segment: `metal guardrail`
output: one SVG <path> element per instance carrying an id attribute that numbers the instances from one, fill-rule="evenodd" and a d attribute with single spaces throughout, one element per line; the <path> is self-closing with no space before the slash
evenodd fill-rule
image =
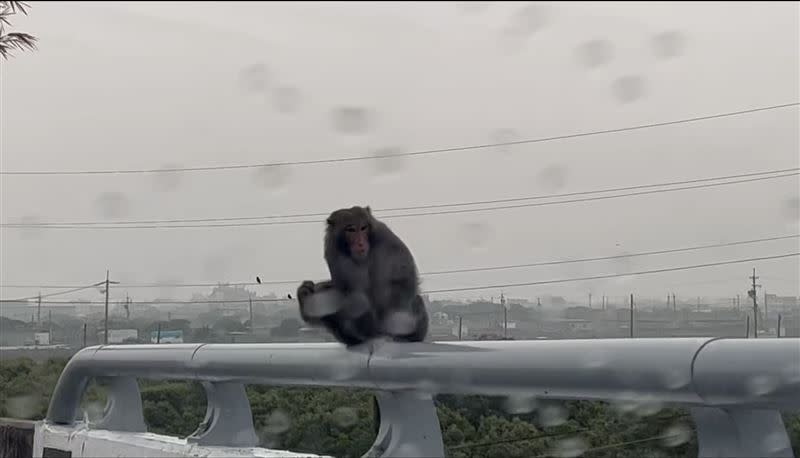
<path id="1" fill-rule="evenodd" d="M 700 457 L 793 457 L 780 411 L 800 409 L 800 339 L 749 339 L 671 338 L 663 339 L 618 339 L 428 343 L 377 343 L 367 348 L 349 350 L 334 343 L 129 345 L 89 347 L 76 354 L 66 366 L 53 393 L 46 422 L 69 426 L 76 422 L 81 397 L 91 377 L 112 377 L 105 417 L 94 427 L 124 431 L 146 431 L 136 378 L 196 380 L 204 383 L 209 404 L 205 421 L 189 439 L 202 445 L 254 446 L 257 441 L 244 385 L 252 383 L 280 385 L 359 387 L 377 391 L 382 421 L 376 443 L 365 456 L 445 456 L 440 428 L 432 398 L 418 393 L 434 393 L 532 396 L 538 398 L 672 403 L 690 407 L 697 429 Z"/>

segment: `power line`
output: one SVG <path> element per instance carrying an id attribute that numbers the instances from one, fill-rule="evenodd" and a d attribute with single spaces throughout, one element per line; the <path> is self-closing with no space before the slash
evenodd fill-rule
<path id="1" fill-rule="evenodd" d="M 564 259 L 520 264 L 514 264 L 495 266 L 455 269 L 421 272 L 420 276 L 431 276 L 449 274 L 503 270 L 523 268 L 609 260 L 693 251 L 716 248 L 743 245 L 799 238 L 800 234 L 787 235 L 745 240 L 667 249 L 655 250 L 616 255 L 581 258 Z M 187 287 L 248 286 L 298 284 L 304 280 L 297 279 L 293 280 L 282 280 L 254 282 L 237 282 L 225 283 L 221 282 L 209 283 L 185 283 L 179 284 L 157 283 L 142 284 L 130 283 L 120 283 L 119 286 L 125 288 L 172 288 Z M 72 288 L 72 286 L 58 285 L 28 285 L 12 284 L 10 285 L 0 285 L 0 288 L 28 288 L 51 289 Z"/>
<path id="2" fill-rule="evenodd" d="M 381 216 L 382 219 L 388 219 L 412 217 L 467 213 L 556 205 L 604 200 L 635 196 L 655 194 L 694 189 L 699 189 L 791 177 L 798 176 L 799 172 L 785 174 L 716 183 L 710 183 L 706 184 L 628 193 L 549 202 L 531 203 L 469 209 L 447 210 L 428 212 L 423 212 Z M 64 225 L 34 226 L 23 224 L 5 224 L 4 227 L 22 229 L 35 227 L 41 229 L 96 229 L 100 230 L 141 229 L 207 228 L 263 226 L 299 224 L 320 224 L 323 220 L 296 220 L 294 221 L 273 221 L 263 222 L 185 225 L 142 225 L 120 226 L 86 226 Z"/>
<path id="3" fill-rule="evenodd" d="M 324 159 L 275 162 L 255 164 L 240 164 L 217 166 L 153 169 L 82 170 L 70 171 L 0 171 L 0 175 L 89 175 L 112 174 L 133 174 L 179 172 L 212 171 L 269 167 L 306 165 L 332 163 L 337 163 L 379 159 L 387 157 L 408 157 L 423 156 L 496 147 L 548 142 L 592 136 L 633 131 L 709 120 L 793 107 L 800 105 L 800 101 L 786 104 L 767 106 L 663 122 L 643 124 L 627 127 L 583 132 L 515 141 L 491 143 L 407 152 L 394 154 L 344 157 Z"/>
<path id="4" fill-rule="evenodd" d="M 771 260 L 796 256 L 800 255 L 800 252 L 793 252 L 780 255 L 741 259 L 703 264 L 684 266 L 618 274 L 612 274 L 551 280 L 530 282 L 488 285 L 470 287 L 452 288 L 431 290 L 423 291 L 427 293 L 460 292 L 466 291 L 492 289 L 507 288 L 562 283 L 623 277 L 652 274 L 695 269 L 757 261 Z"/>
<path id="5" fill-rule="evenodd" d="M 99 286 L 104 285 L 105 281 L 93 284 L 84 286 L 73 287 L 66 291 L 61 291 L 47 294 L 43 295 L 39 295 L 21 298 L 9 300 L 7 301 L 24 301 L 36 299 L 56 296 L 75 292 L 88 289 Z"/>
<path id="6" fill-rule="evenodd" d="M 447 447 L 451 450 L 466 449 L 471 448 L 484 447 L 501 444 L 512 443 L 555 437 L 570 435 L 586 432 L 605 432 L 599 429 L 592 429 L 581 427 L 573 430 L 538 434 L 529 436 L 476 443 L 463 444 Z M 652 420 L 656 422 L 665 421 L 670 421 L 690 416 L 686 412 L 669 416 L 653 417 Z M 667 436 L 657 436 L 660 438 L 673 437 L 673 435 Z M 608 445 L 600 447 L 610 447 Z"/>
<path id="7" fill-rule="evenodd" d="M 249 303 L 252 299 L 246 299 L 242 300 L 167 300 L 135 301 L 127 301 L 129 305 L 176 305 L 185 304 L 195 305 L 202 304 L 230 304 Z M 42 301 L 42 304 L 79 305 L 104 305 L 105 301 Z M 272 302 L 283 302 L 289 300 L 288 298 L 271 298 L 255 299 L 251 301 L 255 303 Z M 123 299 L 115 301 L 110 301 L 109 304 L 114 302 L 121 304 L 127 302 Z"/>
<path id="8" fill-rule="evenodd" d="M 650 188 L 691 184 L 777 174 L 800 171 L 800 167 L 774 170 L 704 178 L 620 187 L 565 193 L 518 197 L 487 200 L 480 200 L 452 203 L 405 206 L 406 207 L 392 207 L 372 210 L 377 213 L 400 211 L 419 210 L 452 207 L 493 204 L 567 197 L 625 191 Z M 58 226 L 66 225 L 73 226 L 109 225 L 152 224 L 162 224 L 237 221 L 245 221 L 249 220 L 324 217 L 328 216 L 329 212 L 314 212 L 308 213 L 238 217 L 196 218 L 180 219 L 142 220 L 123 221 L 55 222 L 19 223 L 0 223 L 0 227 L 25 227 Z"/>
<path id="9" fill-rule="evenodd" d="M 676 433 L 674 434 L 662 434 L 641 439 L 615 443 L 586 449 L 582 451 L 582 454 L 616 448 L 626 447 L 628 446 L 668 439 L 673 438 L 679 438 L 683 436 L 683 433 Z M 554 456 L 551 454 L 547 454 L 543 455 L 539 455 L 535 458 L 548 458 Z"/>
<path id="10" fill-rule="evenodd" d="M 455 292 L 531 286 L 593 280 L 643 275 L 688 270 L 757 261 L 771 260 L 791 257 L 800 255 L 800 251 L 778 255 L 749 258 L 693 265 L 632 272 L 560 279 L 518 283 L 499 284 L 454 288 L 427 290 L 421 292 L 427 294 L 450 292 Z M 190 301 L 153 301 L 131 302 L 135 304 L 178 304 L 229 303 L 247 303 L 249 300 Z M 267 299 L 262 301 L 268 301 L 273 302 L 281 301 L 285 299 Z M 68 304 L 70 302 L 60 302 Z M 91 302 L 81 302 L 86 304 Z"/>

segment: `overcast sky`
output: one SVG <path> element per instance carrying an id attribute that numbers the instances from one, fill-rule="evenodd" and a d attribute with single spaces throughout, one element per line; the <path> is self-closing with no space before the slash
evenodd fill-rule
<path id="1" fill-rule="evenodd" d="M 482 144 L 633 126 L 800 101 L 800 10 L 797 2 L 553 3 L 498 3 L 464 6 L 460 3 L 322 3 L 32 2 L 28 17 L 13 16 L 13 30 L 37 35 L 40 48 L 1 62 L 2 171 L 140 169 L 299 161 Z M 564 193 L 800 167 L 800 118 L 797 106 L 735 117 L 575 139 L 402 158 L 391 162 L 359 161 L 274 168 L 155 174 L 43 176 L 0 176 L 1 222 L 112 221 L 238 217 L 327 212 L 343 206 L 370 205 L 375 209 Z M 736 185 L 570 204 L 386 220 L 412 249 L 422 272 L 610 255 L 792 234 L 800 232 L 800 182 L 796 176 Z M 103 280 L 106 269 L 120 282 L 186 282 L 318 279 L 328 275 L 322 257 L 322 223 L 241 227 L 101 230 L 0 228 L 1 284 L 80 285 Z M 798 295 L 798 257 L 623 279 L 504 289 L 512 297 L 608 295 L 732 296 L 745 293 L 751 268 L 757 267 L 768 292 Z M 615 261 L 425 277 L 423 288 L 436 289 L 523 282 L 661 268 L 797 252 L 798 239 Z M 169 294 L 186 299 L 194 290 L 128 289 L 135 301 Z M 451 297 L 497 297 L 499 288 L 443 295 Z M 1 288 L 5 299 L 36 294 L 38 289 Z M 292 293 L 297 286 L 251 288 L 259 292 Z M 99 292 L 64 296 L 100 299 Z M 336 117 L 338 109 L 366 116 Z M 125 296 L 125 288 L 115 288 L 111 297 Z"/>

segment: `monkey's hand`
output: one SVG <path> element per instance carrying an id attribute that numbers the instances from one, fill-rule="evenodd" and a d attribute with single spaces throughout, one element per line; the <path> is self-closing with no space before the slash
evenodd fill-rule
<path id="1" fill-rule="evenodd" d="M 313 281 L 305 281 L 298 287 L 296 296 L 301 307 L 302 307 L 308 297 L 312 295 L 315 291 L 315 285 Z"/>

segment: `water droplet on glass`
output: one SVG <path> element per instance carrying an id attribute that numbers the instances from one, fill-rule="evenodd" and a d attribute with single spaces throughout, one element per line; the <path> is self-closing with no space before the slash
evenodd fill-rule
<path id="1" fill-rule="evenodd" d="M 118 192 L 103 192 L 95 199 L 95 206 L 99 214 L 103 217 L 109 219 L 118 218 L 127 214 L 129 209 L 129 202 L 125 194 Z"/>
<path id="2" fill-rule="evenodd" d="M 791 451 L 791 445 L 789 439 L 784 431 L 777 431 L 768 434 L 763 439 L 764 449 L 772 455 L 776 455 L 782 451 Z M 781 455 L 785 457 L 789 455 Z"/>
<path id="3" fill-rule="evenodd" d="M 556 404 L 549 404 L 541 407 L 538 411 L 538 420 L 540 425 L 546 427 L 554 427 L 566 423 L 568 420 L 568 411 L 560 405 Z"/>
<path id="4" fill-rule="evenodd" d="M 384 324 L 385 329 L 390 335 L 397 336 L 407 335 L 413 333 L 417 325 L 417 319 L 412 313 L 405 311 L 397 311 L 389 314 L 386 318 Z"/>
<path id="5" fill-rule="evenodd" d="M 98 401 L 94 401 L 87 404 L 85 411 L 85 415 L 86 419 L 90 422 L 96 422 L 100 421 L 104 417 L 106 404 Z"/>
<path id="6" fill-rule="evenodd" d="M 333 423 L 342 428 L 348 428 L 354 425 L 358 422 L 358 414 L 356 410 L 352 408 L 346 407 L 339 407 L 333 411 L 332 418 Z"/>
<path id="7" fill-rule="evenodd" d="M 244 91 L 249 92 L 257 92 L 264 91 L 267 86 L 269 73 L 267 67 L 262 63 L 256 63 L 246 67 L 241 71 L 240 78 L 240 83 Z"/>
<path id="8" fill-rule="evenodd" d="M 405 157 L 401 155 L 403 151 L 399 148 L 393 147 L 387 147 L 376 150 L 371 156 L 379 158 L 370 161 L 375 172 L 380 175 L 390 175 L 398 173 L 405 167 Z"/>
<path id="9" fill-rule="evenodd" d="M 691 375 L 685 371 L 679 370 L 669 370 L 663 375 L 664 386 L 670 389 L 677 390 L 689 385 L 691 379 Z"/>
<path id="10" fill-rule="evenodd" d="M 20 230 L 20 234 L 23 239 L 31 240 L 40 238 L 43 234 L 44 231 L 40 228 L 35 227 L 33 226 L 42 223 L 41 219 L 37 216 L 33 215 L 26 215 L 21 218 L 19 224 L 24 225 L 31 225 L 30 227 L 22 228 Z"/>
<path id="11" fill-rule="evenodd" d="M 528 36 L 532 35 L 539 31 L 547 24 L 549 17 L 549 9 L 547 5 L 536 3 L 530 3 L 516 10 L 512 15 L 506 28 L 506 33 L 511 35 Z"/>
<path id="12" fill-rule="evenodd" d="M 636 415 L 640 417 L 648 417 L 656 414 L 663 409 L 663 403 L 653 398 L 645 398 L 638 402 L 636 409 Z"/>
<path id="13" fill-rule="evenodd" d="M 658 58 L 665 59 L 677 57 L 683 53 L 685 48 L 686 42 L 685 36 L 680 32 L 672 30 L 673 31 L 665 31 L 657 34 L 653 37 L 652 42 L 653 52 Z"/>
<path id="14" fill-rule="evenodd" d="M 662 437 L 662 442 L 665 447 L 677 447 L 686 443 L 691 439 L 692 431 L 689 427 L 683 424 L 675 424 L 666 429 Z"/>
<path id="15" fill-rule="evenodd" d="M 643 97 L 645 92 L 645 81 L 643 77 L 637 75 L 621 76 L 612 82 L 611 89 L 613 94 L 620 103 L 631 103 Z"/>
<path id="16" fill-rule="evenodd" d="M 357 376 L 361 370 L 361 360 L 357 354 L 349 353 L 345 359 L 334 364 L 330 368 L 332 379 L 339 382 L 351 380 Z"/>
<path id="17" fill-rule="evenodd" d="M 766 375 L 756 375 L 748 378 L 747 383 L 747 387 L 750 393 L 755 396 L 764 396 L 772 392 L 777 388 L 778 384 L 777 380 L 773 377 Z"/>
<path id="18" fill-rule="evenodd" d="M 304 303 L 304 310 L 307 315 L 311 317 L 321 317 L 333 314 L 339 311 L 340 303 L 340 298 L 337 292 L 332 290 L 318 292 L 307 298 Z M 355 316 L 360 316 L 356 314 Z"/>
<path id="19" fill-rule="evenodd" d="M 21 419 L 31 419 L 35 416 L 39 415 L 40 411 L 39 404 L 41 400 L 38 395 L 23 395 L 6 399 L 6 404 L 5 406 L 9 417 Z"/>
<path id="20" fill-rule="evenodd" d="M 503 407 L 506 412 L 513 415 L 518 414 L 525 414 L 533 412 L 536 408 L 537 402 L 535 396 L 523 395 L 511 395 L 504 400 Z"/>
<path id="21" fill-rule="evenodd" d="M 370 114 L 365 108 L 357 107 L 340 107 L 333 110 L 333 123 L 334 129 L 343 134 L 358 135 L 362 135 L 366 133 L 370 130 Z"/>
<path id="22" fill-rule="evenodd" d="M 506 128 L 498 129 L 492 132 L 490 140 L 492 144 L 498 144 L 518 141 L 520 138 L 518 134 L 515 130 Z M 497 150 L 505 154 L 510 153 L 516 145 L 497 145 Z"/>
<path id="23" fill-rule="evenodd" d="M 596 369 L 604 367 L 608 364 L 609 360 L 609 354 L 602 350 L 595 349 L 591 349 L 582 355 L 582 360 L 584 368 L 592 369 Z"/>
<path id="24" fill-rule="evenodd" d="M 181 172 L 174 172 L 162 171 L 155 174 L 153 178 L 153 185 L 155 190 L 165 192 L 174 191 L 179 187 L 181 179 Z M 171 163 L 161 167 L 165 170 L 170 169 L 176 169 L 181 167 L 179 164 Z"/>
<path id="25" fill-rule="evenodd" d="M 586 442 L 583 438 L 577 437 L 571 437 L 573 438 L 568 438 L 558 441 L 552 452 L 553 456 L 564 458 L 572 458 L 580 456 L 586 451 L 588 447 Z"/>
<path id="26" fill-rule="evenodd" d="M 479 222 L 473 222 L 462 225 L 462 237 L 466 244 L 472 249 L 477 251 L 484 250 L 490 238 L 491 230 L 487 224 Z"/>
<path id="27" fill-rule="evenodd" d="M 403 443 L 397 447 L 396 452 L 393 456 L 400 457 L 417 458 L 421 458 L 428 455 L 423 454 L 416 444 L 409 443 Z"/>
<path id="28" fill-rule="evenodd" d="M 158 298 L 171 298 L 176 291 L 176 287 L 172 285 L 181 284 L 181 279 L 174 277 L 163 277 L 158 279 L 155 283 L 157 287 Z"/>
<path id="29" fill-rule="evenodd" d="M 296 88 L 289 86 L 281 86 L 274 89 L 272 95 L 274 107 L 279 113 L 288 114 L 294 113 L 298 111 L 301 101 L 300 91 Z"/>
<path id="30" fill-rule="evenodd" d="M 462 11 L 466 13 L 475 13 L 484 11 L 489 7 L 489 2 L 471 1 L 469 2 L 457 2 L 457 7 Z"/>
<path id="31" fill-rule="evenodd" d="M 419 399 L 429 399 L 439 393 L 440 387 L 436 382 L 427 379 L 423 379 L 415 385 L 415 393 Z"/>
<path id="32" fill-rule="evenodd" d="M 608 63 L 612 60 L 614 51 L 612 45 L 608 40 L 596 39 L 584 43 L 577 48 L 577 54 L 579 59 L 584 66 L 591 69 L 599 67 Z"/>
<path id="33" fill-rule="evenodd" d="M 203 263 L 203 272 L 207 279 L 215 281 L 221 281 L 225 280 L 226 273 L 229 271 L 230 261 L 226 256 L 218 254 L 206 257 Z"/>
<path id="34" fill-rule="evenodd" d="M 566 167 L 555 164 L 547 166 L 538 173 L 537 178 L 539 185 L 549 191 L 554 192 L 561 190 L 566 186 L 568 172 Z"/>
<path id="35" fill-rule="evenodd" d="M 786 385 L 800 385 L 800 365 L 796 364 L 792 364 L 782 369 L 782 377 Z"/>
<path id="36" fill-rule="evenodd" d="M 285 189 L 289 181 L 291 174 L 291 170 L 289 166 L 285 165 L 277 165 L 273 166 L 258 167 L 254 173 L 254 179 L 257 183 L 273 193 L 277 193 Z"/>
<path id="37" fill-rule="evenodd" d="M 786 200 L 784 204 L 784 212 L 787 218 L 791 221 L 795 221 L 800 220 L 800 197 L 793 197 Z"/>
<path id="38" fill-rule="evenodd" d="M 288 430 L 290 426 L 290 418 L 286 413 L 280 410 L 276 410 L 271 413 L 267 419 L 264 427 L 264 431 L 269 434 L 275 435 L 276 434 L 280 434 Z"/>

